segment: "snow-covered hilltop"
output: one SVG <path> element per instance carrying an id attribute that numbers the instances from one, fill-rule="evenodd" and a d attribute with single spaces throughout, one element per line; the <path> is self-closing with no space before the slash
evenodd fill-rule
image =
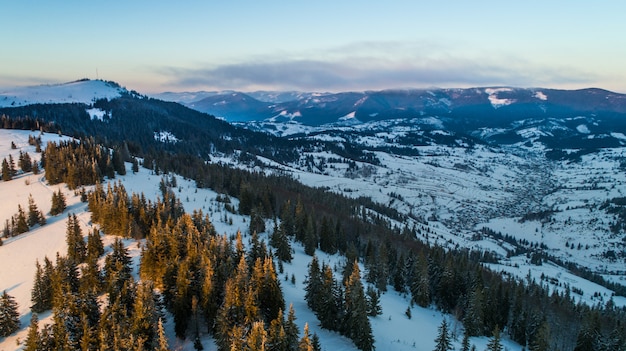
<path id="1" fill-rule="evenodd" d="M 0 91 L 0 107 L 16 107 L 34 104 L 63 103 L 79 103 L 90 104 L 99 99 L 113 99 L 121 96 L 126 90 L 115 83 L 98 80 L 81 80 L 62 84 L 21 87 Z"/>

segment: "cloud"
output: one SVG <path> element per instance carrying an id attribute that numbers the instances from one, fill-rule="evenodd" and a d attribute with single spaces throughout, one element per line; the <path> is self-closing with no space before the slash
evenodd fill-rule
<path id="1" fill-rule="evenodd" d="M 267 89 L 280 90 L 337 91 L 396 88 L 415 88 L 436 86 L 445 87 L 466 87 L 496 85 L 519 86 L 546 86 L 583 84 L 594 81 L 597 77 L 570 67 L 552 67 L 539 65 L 517 58 L 488 55 L 477 58 L 457 50 L 449 50 L 438 44 L 419 44 L 384 42 L 354 44 L 318 52 L 311 52 L 277 58 L 259 57 L 246 61 L 194 68 L 172 67 L 159 69 L 159 73 L 165 77 L 169 85 L 175 88 L 196 89 L 200 88 L 246 90 Z"/>

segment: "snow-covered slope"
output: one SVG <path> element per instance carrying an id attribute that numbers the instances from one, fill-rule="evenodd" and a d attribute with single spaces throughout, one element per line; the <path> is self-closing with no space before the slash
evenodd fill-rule
<path id="1" fill-rule="evenodd" d="M 0 107 L 14 107 L 35 104 L 58 103 L 79 103 L 90 104 L 99 99 L 112 99 L 120 96 L 126 90 L 115 83 L 107 82 L 100 80 L 81 80 L 63 84 L 22 87 L 4 90 L 0 90 Z"/>
<path id="2" fill-rule="evenodd" d="M 5 240 L 0 249 L 0 266 L 11 269 L 0 269 L 0 291 L 5 291 L 17 299 L 22 329 L 7 338 L 0 339 L 0 350 L 20 350 L 25 339 L 30 316 L 30 296 L 35 274 L 35 260 L 43 261 L 44 257 L 54 258 L 57 252 L 64 254 L 66 250 L 65 235 L 65 224 L 68 213 L 75 213 L 85 234 L 92 226 L 86 204 L 80 202 L 79 197 L 62 185 L 48 186 L 42 175 L 29 174 L 23 174 L 8 182 L 0 182 L 0 194 L 4 195 L 0 210 L 0 219 L 8 218 L 16 212 L 18 203 L 26 207 L 28 194 L 32 194 L 36 204 L 46 215 L 48 223 L 42 227 L 37 226 L 27 233 Z M 412 307 L 412 319 L 407 319 L 405 312 L 410 303 L 408 296 L 398 294 L 391 289 L 381 297 L 382 315 L 371 318 L 376 348 L 382 350 L 428 351 L 433 349 L 437 328 L 443 318 L 447 319 L 457 337 L 453 343 L 459 348 L 462 331 L 459 323 L 450 315 L 445 315 L 431 308 Z M 296 311 L 297 323 L 301 331 L 307 322 L 311 332 L 318 333 L 323 350 L 357 350 L 351 341 L 335 332 L 321 329 L 317 319 L 304 300 L 304 282 L 311 257 L 305 254 L 302 246 L 294 243 L 294 260 L 290 263 L 285 263 L 281 283 L 287 305 L 293 304 Z M 217 232 L 233 235 L 240 229 L 244 235 L 244 243 L 249 243 L 250 236 L 247 230 L 249 218 L 225 212 L 224 204 L 216 200 L 218 194 L 208 189 L 197 189 L 192 181 L 178 177 L 178 195 L 188 213 L 198 208 L 210 215 Z M 121 181 L 129 193 L 144 193 L 150 200 L 158 197 L 160 177 L 141 167 L 138 173 L 117 177 L 114 181 Z M 29 131 L 0 130 L 0 157 L 16 156 L 19 151 L 26 152 L 38 159 L 33 146 L 28 145 Z M 68 207 L 64 213 L 54 217 L 49 215 L 51 192 L 61 188 L 67 200 Z M 193 342 L 175 339 L 173 318 L 169 318 L 165 325 L 171 348 L 177 350 L 193 350 Z M 124 241 L 134 262 L 136 276 L 142 242 L 128 239 Z M 318 258 L 332 266 L 338 266 L 344 263 L 345 258 L 335 255 L 328 255 L 318 251 Z M 205 350 L 216 350 L 215 344 L 207 334 L 202 339 Z M 470 339 L 478 349 L 483 349 L 489 340 L 485 337 Z M 43 142 L 65 139 L 53 134 L 42 135 Z M 51 313 L 45 313 L 39 316 L 41 324 L 50 323 Z M 503 345 L 512 350 L 521 347 L 509 340 L 504 340 Z M 107 248 L 115 239 L 106 235 L 103 241 Z M 268 241 L 268 233 L 260 233 L 260 239 Z M 16 144 L 17 149 L 10 149 L 11 140 Z M 232 198 L 233 206 L 237 206 L 238 200 Z M 289 278 L 295 276 L 295 285 Z"/>

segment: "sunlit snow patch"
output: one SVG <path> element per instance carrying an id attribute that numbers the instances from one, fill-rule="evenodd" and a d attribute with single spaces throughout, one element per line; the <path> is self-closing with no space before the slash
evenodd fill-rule
<path id="1" fill-rule="evenodd" d="M 579 133 L 586 134 L 590 134 L 590 131 L 586 125 L 582 124 L 576 127 L 576 129 Z"/>
<path id="2" fill-rule="evenodd" d="M 622 140 L 626 140 L 626 135 L 625 135 L 622 133 L 617 132 L 613 132 L 609 134 L 614 138 Z"/>
<path id="3" fill-rule="evenodd" d="M 180 141 L 170 132 L 165 131 L 161 131 L 159 132 L 155 132 L 154 135 L 155 140 L 166 143 L 170 142 L 174 143 Z"/>
<path id="4" fill-rule="evenodd" d="M 502 92 L 509 92 L 513 90 L 509 88 L 488 88 L 484 91 L 489 95 L 488 98 L 493 107 L 497 109 L 498 108 L 504 106 L 509 105 L 515 102 L 515 100 L 513 99 L 504 99 L 498 98 L 497 93 Z"/>
<path id="5" fill-rule="evenodd" d="M 542 92 L 538 91 L 539 92 L 535 92 L 534 97 L 540 100 L 546 101 L 547 100 L 547 96 Z"/>
<path id="6" fill-rule="evenodd" d="M 103 121 L 106 114 L 106 112 L 98 108 L 89 108 L 91 109 L 87 109 L 86 111 L 89 115 L 91 119 L 92 120 L 96 120 Z"/>

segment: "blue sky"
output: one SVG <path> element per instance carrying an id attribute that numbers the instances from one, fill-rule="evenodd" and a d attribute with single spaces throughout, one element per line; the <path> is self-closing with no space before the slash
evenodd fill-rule
<path id="1" fill-rule="evenodd" d="M 514 2 L 494 1 L 325 1 L 168 1 L 68 0 L 60 2 L 21 0 L 1 3 L 0 87 L 65 82 L 87 77 L 113 80 L 128 88 L 143 92 L 213 90 L 233 89 L 247 91 L 260 89 L 334 91 L 394 88 L 459 87 L 498 85 L 529 87 L 575 88 L 598 87 L 626 93 L 626 1 L 520 1 Z"/>

